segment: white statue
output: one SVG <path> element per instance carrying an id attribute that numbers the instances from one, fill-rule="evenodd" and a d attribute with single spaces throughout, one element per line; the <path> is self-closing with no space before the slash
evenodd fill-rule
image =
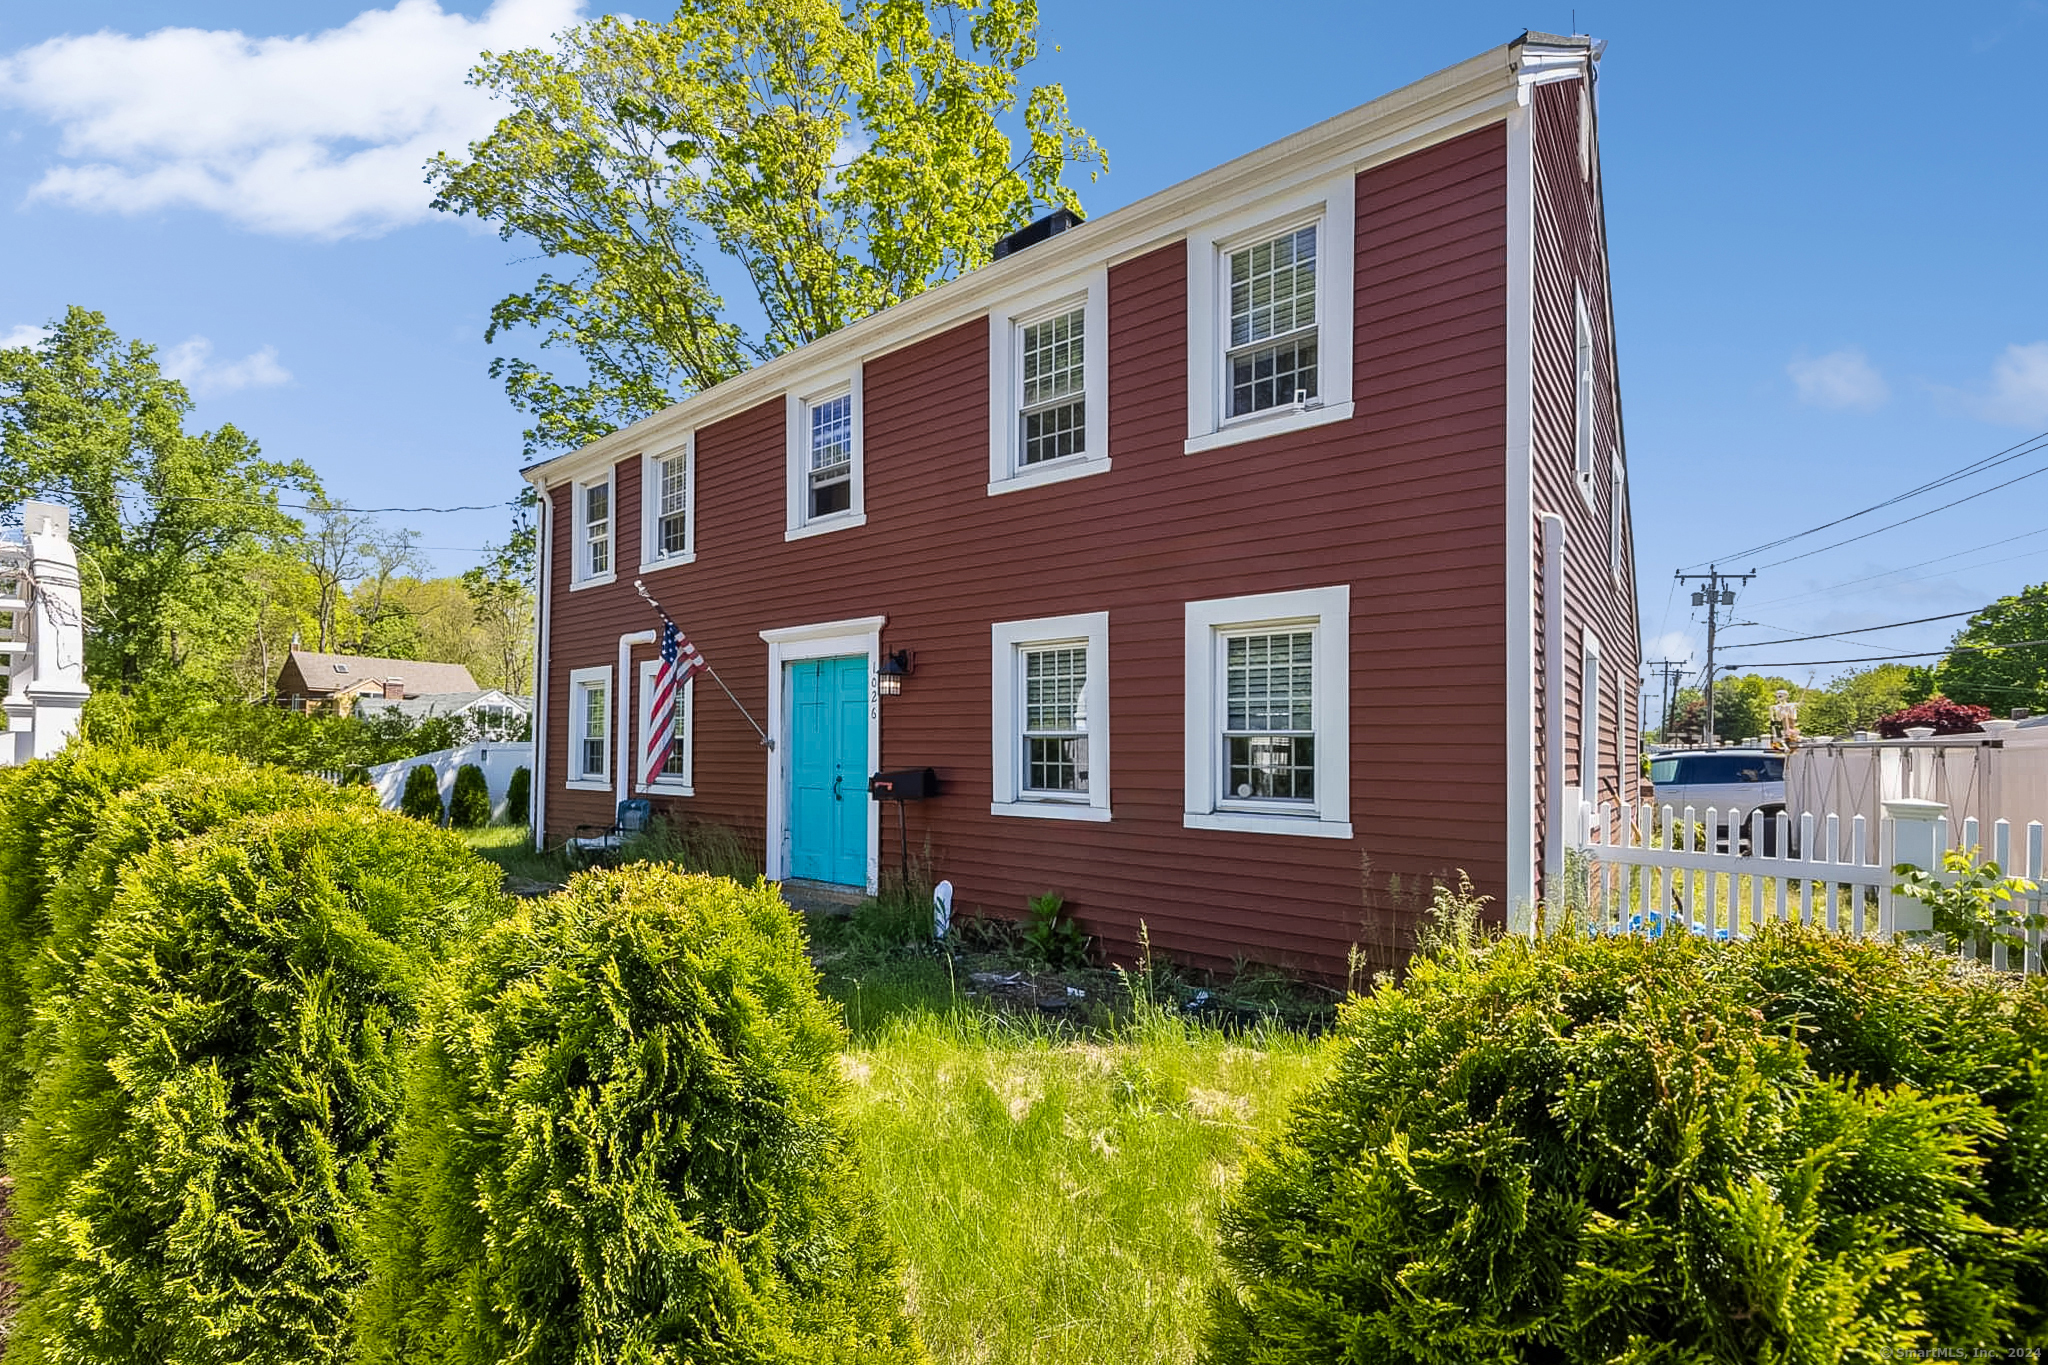
<path id="1" fill-rule="evenodd" d="M 1775 744 L 1788 750 L 1797 746 L 1800 738 L 1798 726 L 1798 703 L 1790 700 L 1788 690 L 1781 688 L 1776 690 L 1774 703 L 1770 711 L 1773 740 Z"/>

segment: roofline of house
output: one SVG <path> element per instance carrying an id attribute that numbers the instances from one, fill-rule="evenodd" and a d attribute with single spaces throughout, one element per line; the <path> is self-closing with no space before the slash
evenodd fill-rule
<path id="1" fill-rule="evenodd" d="M 542 489 L 609 467 L 628 455 L 679 448 L 690 433 L 873 356 L 896 350 L 986 314 L 992 304 L 1022 291 L 1039 292 L 1178 240 L 1199 223 L 1349 167 L 1354 173 L 1504 117 L 1518 99 L 1520 55 L 1530 48 L 1597 61 L 1601 44 L 1582 35 L 1562 36 L 1534 31 L 1065 232 L 926 291 L 762 364 L 590 444 L 522 469 L 526 481 Z"/>

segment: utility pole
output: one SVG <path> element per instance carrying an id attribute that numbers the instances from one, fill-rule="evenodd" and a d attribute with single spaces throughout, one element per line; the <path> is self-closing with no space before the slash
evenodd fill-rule
<path id="1" fill-rule="evenodd" d="M 1686 660 L 1655 660 L 1645 662 L 1645 667 L 1657 673 L 1661 678 L 1663 686 L 1659 728 L 1660 740 L 1669 743 L 1669 728 L 1675 690 L 1675 681 L 1685 664 Z"/>
<path id="2" fill-rule="evenodd" d="M 1715 658 L 1719 608 L 1734 605 L 1735 591 L 1730 585 L 1739 582 L 1745 584 L 1756 576 L 1755 570 L 1742 574 L 1722 574 L 1715 565 L 1711 565 L 1707 575 L 1678 573 L 1674 577 L 1680 582 L 1696 581 L 1704 583 L 1706 587 L 1692 592 L 1692 605 L 1705 606 L 1708 610 L 1705 683 L 1705 722 L 1703 738 L 1709 747 L 1715 746 L 1714 715 Z"/>

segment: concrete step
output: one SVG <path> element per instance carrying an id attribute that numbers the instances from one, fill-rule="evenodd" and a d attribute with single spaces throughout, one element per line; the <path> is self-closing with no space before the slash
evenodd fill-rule
<path id="1" fill-rule="evenodd" d="M 867 897 L 865 890 L 859 887 L 797 879 L 787 879 L 777 884 L 785 901 L 799 911 L 846 916 Z"/>

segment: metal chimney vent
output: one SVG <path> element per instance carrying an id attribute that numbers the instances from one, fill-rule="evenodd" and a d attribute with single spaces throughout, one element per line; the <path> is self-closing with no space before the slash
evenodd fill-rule
<path id="1" fill-rule="evenodd" d="M 1084 220 L 1070 209 L 1060 208 L 999 240 L 993 248 L 993 259 L 1002 259 L 1079 225 Z"/>

